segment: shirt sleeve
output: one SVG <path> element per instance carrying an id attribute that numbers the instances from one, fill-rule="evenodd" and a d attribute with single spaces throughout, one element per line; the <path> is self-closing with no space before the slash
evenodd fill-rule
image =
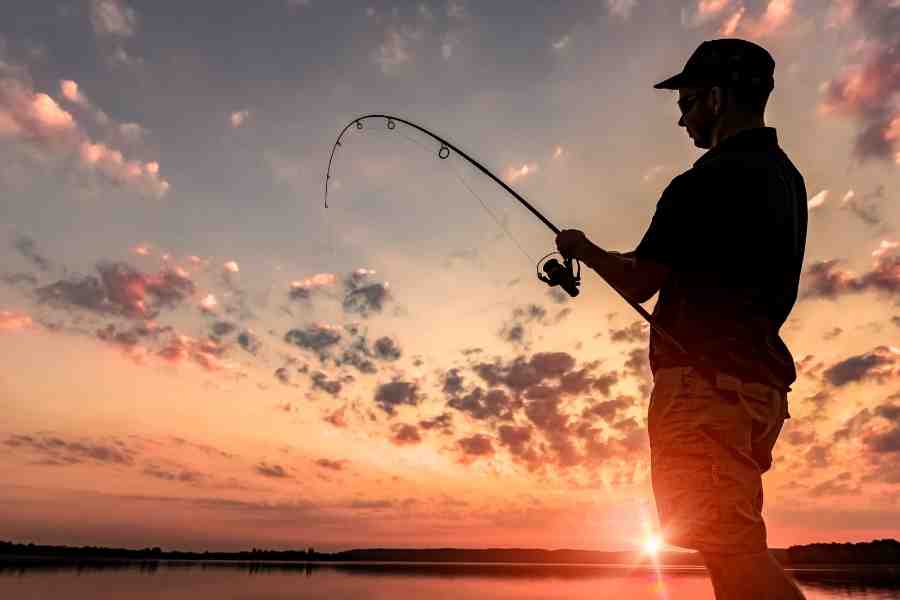
<path id="1" fill-rule="evenodd" d="M 687 198 L 681 198 L 681 202 L 677 201 L 685 184 L 677 177 L 667 186 L 658 202 L 650 224 L 642 239 L 633 253 L 636 258 L 651 260 L 674 268 L 680 261 L 680 249 L 684 247 L 679 241 L 685 241 L 685 235 L 689 233 L 686 226 L 690 222 L 685 217 L 685 211 L 688 207 Z"/>

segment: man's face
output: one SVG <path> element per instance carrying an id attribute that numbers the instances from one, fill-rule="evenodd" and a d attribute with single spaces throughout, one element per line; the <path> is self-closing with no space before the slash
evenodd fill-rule
<path id="1" fill-rule="evenodd" d="M 708 149 L 712 147 L 712 134 L 715 121 L 715 117 L 711 104 L 711 92 L 709 88 L 679 88 L 679 94 L 678 103 L 681 114 L 678 125 L 685 128 L 696 146 L 703 149 Z"/>

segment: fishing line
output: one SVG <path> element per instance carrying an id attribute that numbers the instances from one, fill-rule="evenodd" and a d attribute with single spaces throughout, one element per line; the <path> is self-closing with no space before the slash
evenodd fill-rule
<path id="1" fill-rule="evenodd" d="M 522 253 L 532 264 L 536 262 L 528 253 L 506 227 L 503 223 L 476 192 L 472 189 L 462 176 L 457 167 L 451 165 L 454 174 L 463 185 L 479 202 L 484 209 L 507 236 L 518 248 Z M 426 151 L 431 152 L 431 149 L 427 147 L 422 143 L 409 136 L 402 132 L 396 132 L 402 137 L 415 144 Z"/>

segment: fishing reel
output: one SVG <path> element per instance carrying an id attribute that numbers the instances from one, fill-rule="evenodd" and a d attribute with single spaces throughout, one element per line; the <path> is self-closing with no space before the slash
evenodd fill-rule
<path id="1" fill-rule="evenodd" d="M 541 267 L 541 262 L 559 252 L 553 252 L 546 255 L 539 260 L 536 266 L 538 279 L 553 287 L 558 285 L 572 297 L 576 297 L 579 293 L 580 277 L 580 262 L 574 259 L 574 264 L 577 265 L 577 272 L 573 264 L 573 259 L 563 257 L 563 264 L 561 264 L 554 257 L 543 263 L 543 267 Z M 544 271 L 545 275 L 540 274 L 541 269 Z"/>

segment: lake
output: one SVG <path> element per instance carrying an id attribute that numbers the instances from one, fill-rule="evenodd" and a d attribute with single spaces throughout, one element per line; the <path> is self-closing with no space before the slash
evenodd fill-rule
<path id="1" fill-rule="evenodd" d="M 16 559 L 12 562 L 0 562 L 0 598 L 13 600 L 59 598 L 70 600 L 103 599 L 157 599 L 188 600 L 223 599 L 246 600 L 329 599 L 395 600 L 405 598 L 488 600 L 516 600 L 562 598 L 572 600 L 605 598 L 687 600 L 713 599 L 712 587 L 703 567 L 636 568 L 625 565 L 563 565 L 444 563 L 365 563 L 323 564 L 147 561 L 143 562 L 67 562 Z M 800 569 L 790 571 L 810 600 L 849 598 L 860 600 L 900 599 L 900 567 L 875 570 L 843 569 Z"/>

